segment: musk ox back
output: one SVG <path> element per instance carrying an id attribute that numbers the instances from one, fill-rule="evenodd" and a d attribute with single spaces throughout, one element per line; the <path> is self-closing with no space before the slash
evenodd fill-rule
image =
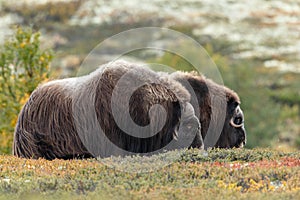
<path id="1" fill-rule="evenodd" d="M 203 142 L 201 134 L 200 123 L 190 103 L 190 94 L 182 85 L 168 76 L 162 76 L 146 68 L 124 62 L 116 62 L 107 65 L 86 76 L 59 80 L 47 83 L 39 87 L 33 92 L 21 111 L 15 131 L 13 150 L 14 155 L 27 158 L 44 158 L 49 159 L 60 158 L 105 157 L 113 155 L 129 155 L 135 153 L 155 153 L 167 150 L 185 147 L 203 148 Z"/>

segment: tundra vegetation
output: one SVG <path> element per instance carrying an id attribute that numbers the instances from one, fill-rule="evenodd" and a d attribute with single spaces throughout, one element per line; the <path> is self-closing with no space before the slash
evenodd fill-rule
<path id="1" fill-rule="evenodd" d="M 252 199 L 295 199 L 300 193 L 300 157 L 299 152 L 291 152 L 287 153 L 269 149 L 245 149 L 241 150 L 233 149 L 222 149 L 208 150 L 207 155 L 196 149 L 180 152 L 180 156 L 171 164 L 157 170 L 145 173 L 131 173 L 121 170 L 124 169 L 134 171 L 138 168 L 143 168 L 145 164 L 154 164 L 163 161 L 166 156 L 171 157 L 179 152 L 174 151 L 149 157 L 108 158 L 107 162 L 114 162 L 116 166 L 105 165 L 100 161 L 94 159 L 78 160 L 57 160 L 49 161 L 42 159 L 23 159 L 6 155 L 0 157 L 0 199 L 127 199 Z"/>

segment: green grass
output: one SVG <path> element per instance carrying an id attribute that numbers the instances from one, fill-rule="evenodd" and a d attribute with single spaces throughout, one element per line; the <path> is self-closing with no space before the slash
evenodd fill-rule
<path id="1" fill-rule="evenodd" d="M 82 160 L 61 160 L 47 161 L 42 159 L 34 160 L 22 159 L 10 156 L 0 156 L 0 199 L 120 199 L 293 199 L 300 194 L 300 152 L 294 152 L 286 153 L 267 149 L 241 150 L 237 149 L 229 150 L 211 150 L 206 153 L 195 149 L 186 151 L 175 151 L 150 157 L 143 157 L 111 158 L 99 160 L 94 159 Z"/>

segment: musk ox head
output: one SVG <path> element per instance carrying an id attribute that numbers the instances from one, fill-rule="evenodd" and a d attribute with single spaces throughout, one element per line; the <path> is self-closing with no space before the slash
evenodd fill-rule
<path id="1" fill-rule="evenodd" d="M 211 147 L 226 148 L 243 147 L 246 143 L 246 132 L 244 126 L 244 116 L 240 106 L 240 100 L 238 96 L 235 92 L 204 77 L 195 73 L 190 73 L 176 72 L 171 76 L 176 80 L 180 82 L 185 86 L 187 80 L 195 92 L 197 98 L 197 102 L 193 104 L 195 110 L 198 109 L 200 114 L 199 118 L 201 125 L 201 133 L 205 144 L 205 148 Z M 215 129 L 219 126 L 219 130 Z M 211 140 L 214 139 L 218 138 L 218 140 Z M 213 102 L 215 102 L 213 106 Z"/>
<path id="2" fill-rule="evenodd" d="M 108 64 L 86 76 L 52 81 L 38 87 L 31 95 L 28 101 L 21 110 L 15 130 L 13 149 L 13 154 L 20 157 L 31 158 L 37 158 L 42 157 L 48 159 L 61 158 L 104 157 L 115 155 L 150 154 L 178 148 L 189 147 L 204 149 L 204 145 L 224 148 L 241 147 L 245 144 L 246 138 L 243 123 L 243 114 L 239 106 L 240 102 L 237 94 L 225 87 L 219 85 L 202 76 L 191 73 L 184 73 L 180 72 L 171 74 L 158 73 L 142 66 L 121 61 Z M 209 140 L 212 135 L 215 141 Z M 203 139 L 208 140 L 207 145 Z"/>
<path id="3" fill-rule="evenodd" d="M 232 103 L 230 103 L 227 108 L 227 113 L 223 129 L 220 137 L 216 145 L 216 147 L 227 148 L 238 148 L 243 147 L 246 143 L 246 132 L 244 126 L 244 116 L 242 111 L 240 108 L 239 104 L 236 102 Z"/>

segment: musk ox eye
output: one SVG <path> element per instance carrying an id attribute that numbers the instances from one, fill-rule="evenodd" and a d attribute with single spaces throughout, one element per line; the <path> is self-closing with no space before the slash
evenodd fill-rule
<path id="1" fill-rule="evenodd" d="M 243 123 L 243 118 L 241 117 L 235 117 L 231 119 L 230 122 L 231 126 L 236 127 L 234 128 L 238 128 L 242 127 L 244 122 Z"/>

